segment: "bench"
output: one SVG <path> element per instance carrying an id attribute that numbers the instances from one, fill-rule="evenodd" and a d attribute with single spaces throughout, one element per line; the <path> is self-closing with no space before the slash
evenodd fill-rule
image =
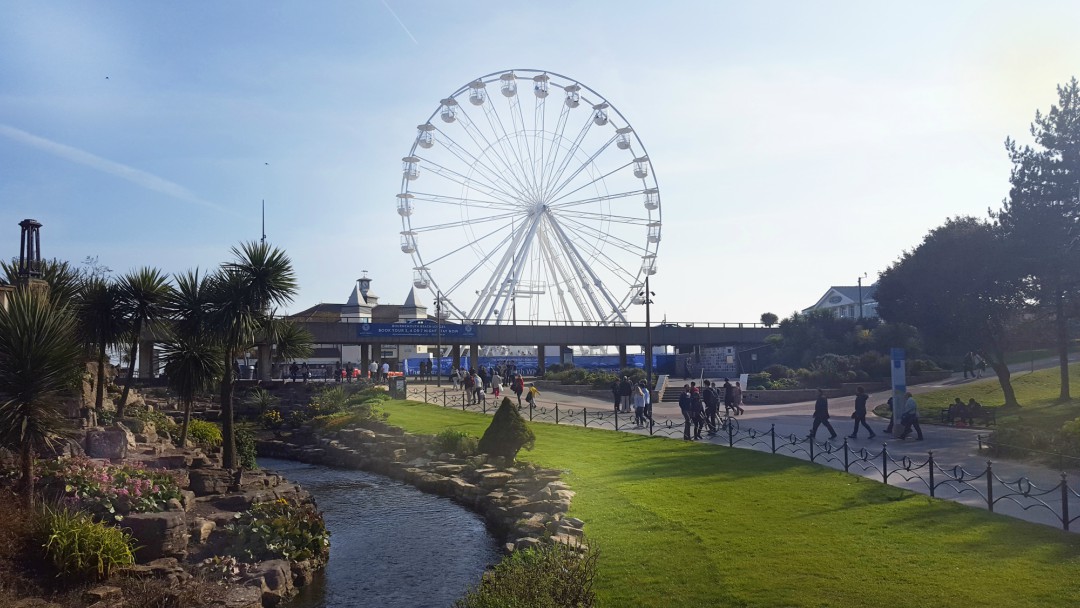
<path id="1" fill-rule="evenodd" d="M 977 414 L 969 418 L 974 422 L 981 422 L 981 426 L 989 427 L 990 426 L 996 426 L 996 408 L 990 408 L 982 407 Z M 958 420 L 949 416 L 950 408 L 941 408 L 939 418 L 941 423 L 950 425 L 963 424 L 963 420 Z"/>

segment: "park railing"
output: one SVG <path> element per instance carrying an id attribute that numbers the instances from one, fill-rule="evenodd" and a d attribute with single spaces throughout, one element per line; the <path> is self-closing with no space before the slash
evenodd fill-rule
<path id="1" fill-rule="evenodd" d="M 907 484 L 934 497 L 949 499 L 977 498 L 976 502 L 992 512 L 1004 503 L 1010 503 L 1025 512 L 1042 511 L 1067 532 L 1080 516 L 1080 512 L 1073 516 L 1070 504 L 1080 502 L 1080 493 L 1069 484 L 1067 473 L 1062 472 L 1056 485 L 1037 484 L 1027 477 L 1003 478 L 995 472 L 993 461 L 987 460 L 982 470 L 972 471 L 960 465 L 942 465 L 930 450 L 924 459 L 890 453 L 886 442 L 877 450 L 850 446 L 846 437 L 841 445 L 798 435 L 777 433 L 774 423 L 766 430 L 744 427 L 737 422 L 721 424 L 725 419 L 720 416 L 716 435 L 729 447 L 749 449 L 798 458 L 879 480 L 886 485 Z M 659 419 L 649 418 L 645 426 L 636 426 L 634 414 L 607 408 L 601 409 L 552 404 L 531 406 L 521 397 L 522 415 L 531 421 L 576 426 L 675 438 L 684 437 L 684 422 L 669 418 Z M 460 389 L 423 386 L 410 389 L 410 395 L 420 398 L 427 403 L 460 410 L 493 414 L 504 395 L 517 402 L 514 392 L 506 392 L 496 400 L 478 399 Z M 989 443 L 980 436 L 980 448 Z"/>

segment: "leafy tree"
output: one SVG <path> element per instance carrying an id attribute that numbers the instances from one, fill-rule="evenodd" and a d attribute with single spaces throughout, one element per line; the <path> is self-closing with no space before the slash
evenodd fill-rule
<path id="1" fill-rule="evenodd" d="M 82 350 L 74 330 L 75 324 L 67 309 L 54 303 L 48 297 L 25 290 L 18 290 L 8 301 L 7 307 L 0 310 L 0 441 L 4 447 L 18 451 L 21 465 L 23 498 L 27 505 L 33 505 L 34 452 L 49 446 L 67 430 L 68 423 L 59 407 L 61 393 L 73 387 L 78 380 Z"/>
<path id="2" fill-rule="evenodd" d="M 124 276 L 119 280 L 120 309 L 129 329 L 130 348 L 128 358 L 128 373 L 117 409 L 117 417 L 122 418 L 135 371 L 137 350 L 143 329 L 149 324 L 163 320 L 166 315 L 166 306 L 172 289 L 166 276 L 159 269 L 144 267 Z"/>
<path id="3" fill-rule="evenodd" d="M 103 410 L 105 375 L 108 348 L 119 344 L 124 333 L 124 322 L 120 313 L 120 293 L 117 285 L 100 276 L 92 275 L 83 281 L 76 301 L 75 312 L 82 337 L 92 353 L 97 364 L 95 391 L 95 409 L 100 414 Z"/>
<path id="4" fill-rule="evenodd" d="M 877 289 L 878 313 L 889 322 L 907 323 L 918 327 L 924 339 L 942 350 L 960 351 L 973 350 L 978 352 L 994 370 L 1001 384 L 1007 406 L 1018 406 L 1004 355 L 1009 348 L 1010 332 L 1023 305 L 1022 278 L 1015 259 L 1005 248 L 1003 235 L 997 227 L 972 217 L 958 217 L 929 232 L 919 246 L 903 255 L 880 275 Z"/>
<path id="5" fill-rule="evenodd" d="M 761 315 L 760 319 L 762 324 L 766 327 L 772 327 L 780 320 L 776 314 L 770 312 L 766 312 Z"/>
<path id="6" fill-rule="evenodd" d="M 1061 376 L 1060 400 L 1070 399 L 1068 355 L 1070 304 L 1080 295 L 1080 159 L 1080 85 L 1074 77 L 1067 85 L 1057 87 L 1058 103 L 1045 114 L 1038 111 L 1030 128 L 1036 147 L 1020 146 L 1011 138 L 1005 142 L 1013 167 L 1010 177 L 1011 188 L 1001 210 L 993 215 L 1000 224 L 1022 266 L 1027 294 L 1054 317 Z"/>
<path id="7" fill-rule="evenodd" d="M 221 401 L 224 437 L 223 448 L 223 463 L 226 468 L 234 468 L 236 464 L 233 391 L 236 360 L 239 354 L 252 347 L 260 336 L 265 336 L 268 325 L 274 317 L 275 307 L 289 303 L 297 292 L 297 285 L 290 259 L 284 252 L 266 243 L 250 242 L 232 248 L 234 260 L 223 265 L 212 281 L 210 327 L 222 346 L 224 366 L 221 387 Z"/>

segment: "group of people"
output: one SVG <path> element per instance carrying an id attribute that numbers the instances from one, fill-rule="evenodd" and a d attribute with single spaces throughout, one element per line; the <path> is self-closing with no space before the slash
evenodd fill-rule
<path id="1" fill-rule="evenodd" d="M 652 419 L 652 396 L 645 380 L 641 380 L 636 383 L 632 382 L 627 375 L 620 380 L 614 381 L 611 386 L 615 412 L 630 413 L 632 406 L 635 419 L 635 428 L 644 428 L 646 421 Z"/>
<path id="2" fill-rule="evenodd" d="M 900 416 L 899 420 L 902 430 L 899 439 L 905 439 L 913 429 L 917 435 L 917 440 L 923 440 L 923 435 L 918 416 L 918 406 L 911 392 L 906 392 L 904 403 L 899 411 Z M 819 388 L 813 415 L 813 422 L 808 439 L 816 439 L 816 434 L 819 427 L 824 426 L 831 434 L 830 439 L 835 439 L 839 436 L 829 421 L 830 417 L 828 402 L 823 390 Z M 854 428 L 852 433 L 846 437 L 857 440 L 860 427 L 865 428 L 871 440 L 877 435 L 866 421 L 868 395 L 861 386 L 856 389 L 855 407 L 851 417 L 854 421 Z M 891 419 L 889 424 L 885 430 L 887 434 L 893 432 L 893 423 Z M 893 410 L 893 400 L 890 396 L 887 402 L 889 409 Z"/>
<path id="3" fill-rule="evenodd" d="M 497 399 L 501 394 L 503 387 L 508 388 L 515 394 L 520 409 L 523 394 L 530 407 L 535 407 L 536 398 L 540 393 L 533 383 L 526 387 L 522 376 L 516 372 L 516 368 L 509 365 L 505 366 L 500 365 L 495 367 L 468 369 L 461 367 L 451 372 L 449 379 L 453 382 L 454 388 L 462 390 L 468 399 L 470 404 L 476 405 L 486 401 L 486 396 L 489 392 Z"/>
<path id="4" fill-rule="evenodd" d="M 969 351 L 964 356 L 962 362 L 963 371 L 965 379 L 970 378 L 981 378 L 987 367 L 987 361 L 976 353 Z"/>
<path id="5" fill-rule="evenodd" d="M 945 418 L 944 422 L 951 424 L 955 422 L 969 425 L 973 425 L 976 418 L 981 418 L 985 416 L 984 407 L 974 399 L 972 397 L 966 404 L 957 396 L 945 412 Z"/>
<path id="6" fill-rule="evenodd" d="M 679 405 L 684 421 L 683 440 L 701 440 L 704 429 L 711 438 L 725 426 L 718 419 L 720 402 L 724 403 L 725 417 L 743 414 L 745 410 L 742 406 L 742 388 L 738 380 L 733 384 L 725 377 L 723 385 L 718 387 L 715 382 L 704 379 L 700 388 L 696 386 L 696 381 L 685 384 L 679 398 Z"/>

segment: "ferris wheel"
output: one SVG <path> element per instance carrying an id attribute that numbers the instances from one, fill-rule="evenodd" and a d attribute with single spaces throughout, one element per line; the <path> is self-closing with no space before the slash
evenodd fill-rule
<path id="1" fill-rule="evenodd" d="M 481 323 L 507 323 L 519 320 L 624 324 L 629 304 L 639 303 L 645 277 L 656 273 L 656 257 L 661 235 L 660 196 L 652 164 L 636 131 L 609 101 L 576 80 L 550 72 L 524 69 L 488 74 L 472 81 L 441 101 L 428 120 L 420 125 L 406 157 L 396 206 L 402 221 L 401 248 L 414 262 L 414 286 L 437 294 L 443 316 Z"/>

